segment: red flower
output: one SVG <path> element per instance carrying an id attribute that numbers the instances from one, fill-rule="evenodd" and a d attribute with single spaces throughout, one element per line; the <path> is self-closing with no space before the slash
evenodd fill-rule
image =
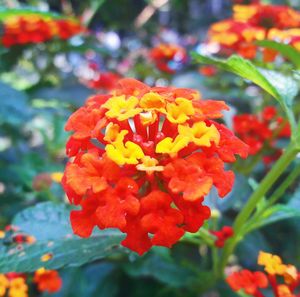
<path id="1" fill-rule="evenodd" d="M 245 20 L 251 25 L 264 28 L 268 30 L 272 28 L 282 29 L 295 28 L 299 27 L 300 21 L 300 13 L 287 6 L 271 5 L 266 5 L 260 4 L 258 5 L 253 5 L 252 7 L 248 6 L 249 13 L 246 17 Z"/>
<path id="2" fill-rule="evenodd" d="M 268 287 L 268 280 L 265 274 L 261 272 L 252 272 L 248 270 L 241 270 L 243 271 L 236 272 L 228 276 L 226 280 L 230 287 L 235 291 L 244 290 L 246 294 L 249 294 L 253 296 L 258 296 L 258 297 L 262 296 L 259 291 L 259 289 Z"/>
<path id="3" fill-rule="evenodd" d="M 117 84 L 121 77 L 119 75 L 112 72 L 100 72 L 96 74 L 96 77 L 86 82 L 87 86 L 93 89 L 97 89 L 105 91 L 110 91 L 116 88 Z"/>
<path id="4" fill-rule="evenodd" d="M 128 235 L 121 244 L 141 254 L 155 245 L 170 247 L 179 240 L 185 231 L 196 232 L 210 216 L 210 209 L 202 204 L 213 185 L 217 188 L 222 198 L 232 189 L 234 178 L 233 172 L 224 170 L 224 162 L 235 162 L 234 154 L 247 157 L 248 147 L 226 128 L 213 120 L 222 116 L 222 110 L 228 109 L 224 102 L 199 100 L 199 95 L 195 90 L 185 89 L 151 87 L 132 79 L 122 79 L 112 95 L 91 97 L 84 106 L 77 111 L 69 118 L 65 129 L 73 131 L 67 150 L 68 156 L 75 156 L 74 160 L 67 164 L 62 183 L 71 203 L 82 206 L 80 210 L 71 211 L 71 222 L 74 232 L 83 237 L 89 237 L 94 227 L 104 228 L 117 228 Z"/>
<path id="5" fill-rule="evenodd" d="M 37 14 L 31 13 L 26 15 L 18 15 L 9 17 L 4 20 L 4 32 L 2 38 L 2 44 L 6 47 L 10 47 L 16 45 L 23 45 L 33 43 L 42 43 L 52 39 L 56 37 L 63 39 L 67 39 L 84 31 L 79 23 L 75 21 L 66 19 L 53 19 Z"/>
<path id="6" fill-rule="evenodd" d="M 60 290 L 62 286 L 62 280 L 59 275 L 57 271 L 53 270 L 47 270 L 43 268 L 40 268 L 35 272 L 33 280 L 36 284 L 39 291 L 43 292 L 54 293 Z"/>
<path id="7" fill-rule="evenodd" d="M 177 45 L 171 44 L 159 44 L 159 45 L 151 49 L 149 55 L 151 59 L 155 64 L 157 68 L 163 72 L 166 72 L 172 74 L 176 73 L 178 67 L 187 62 L 187 54 L 185 49 Z"/>
<path id="8" fill-rule="evenodd" d="M 248 114 L 236 115 L 233 119 L 234 130 L 244 142 L 248 144 L 250 148 L 249 153 L 250 155 L 254 155 L 260 152 L 266 145 L 275 152 L 271 155 L 275 158 L 272 159 L 271 156 L 267 157 L 266 160 L 268 163 L 274 159 L 276 160 L 281 154 L 281 150 L 278 150 L 275 146 L 276 140 L 282 137 L 290 137 L 291 132 L 288 122 L 285 123 L 282 117 L 278 116 L 278 112 L 274 106 L 265 107 L 261 114 L 256 115 L 252 114 Z"/>
<path id="9" fill-rule="evenodd" d="M 215 243 L 215 246 L 219 248 L 222 248 L 224 245 L 226 240 L 231 237 L 233 236 L 234 232 L 232 228 L 233 227 L 228 226 L 224 226 L 221 230 L 217 231 L 209 231 L 218 238 L 216 239 Z"/>

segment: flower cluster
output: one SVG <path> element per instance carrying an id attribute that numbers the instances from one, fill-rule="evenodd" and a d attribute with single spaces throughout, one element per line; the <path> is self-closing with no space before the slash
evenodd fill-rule
<path id="1" fill-rule="evenodd" d="M 45 270 L 43 267 L 35 272 L 33 278 L 32 282 L 26 274 L 14 273 L 0 274 L 0 296 L 19 297 L 29 297 L 29 288 L 31 285 L 35 286 L 40 292 L 44 292 L 53 293 L 57 292 L 61 289 L 62 281 L 57 271 L 53 270 Z"/>
<path id="2" fill-rule="evenodd" d="M 290 44 L 299 50 L 300 26 L 300 13 L 287 6 L 267 5 L 256 3 L 252 3 L 249 5 L 235 5 L 233 9 L 234 13 L 232 18 L 215 23 L 211 26 L 208 35 L 208 43 L 212 43 L 216 44 L 220 47 L 219 54 L 227 56 L 233 53 L 237 53 L 246 58 L 251 59 L 256 58 L 259 48 L 255 43 L 255 41 L 266 39 L 279 41 Z M 263 61 L 270 62 L 275 59 L 277 52 L 270 49 L 262 49 Z"/>
<path id="3" fill-rule="evenodd" d="M 266 288 L 270 285 L 275 296 L 280 297 L 299 297 L 300 295 L 294 292 L 299 289 L 300 281 L 300 274 L 295 266 L 289 264 L 289 265 L 284 264 L 279 256 L 270 254 L 271 253 L 260 252 L 258 259 L 258 264 L 264 266 L 265 273 L 260 271 L 252 272 L 248 270 L 243 270 L 235 272 L 227 277 L 227 282 L 234 291 L 238 291 L 243 290 L 245 293 L 255 297 L 264 297 L 262 290 Z"/>
<path id="4" fill-rule="evenodd" d="M 28 274 L 11 272 L 6 274 L 0 274 L 0 297 L 6 296 L 11 297 L 29 297 L 29 288 L 32 286 L 42 292 L 54 293 L 59 291 L 62 286 L 62 280 L 59 275 L 57 271 L 53 270 L 48 270 L 41 268 L 34 272 L 33 278 Z M 10 243 L 20 245 L 23 244 L 33 244 L 35 241 L 35 237 L 22 233 L 18 227 L 13 225 L 6 226 L 4 231 L 0 230 L 0 238 L 5 238 L 7 243 L 12 242 Z"/>
<path id="5" fill-rule="evenodd" d="M 267 156 L 264 156 L 264 162 L 269 163 L 277 159 L 281 154 L 281 149 L 276 147 L 276 142 L 279 138 L 286 137 L 290 137 L 291 133 L 289 124 L 280 116 L 278 114 L 276 108 L 272 106 L 269 106 L 264 108 L 264 109 L 261 113 L 256 115 L 252 114 L 245 114 L 237 115 L 233 117 L 233 129 L 238 136 L 250 146 L 249 153 L 250 155 L 254 155 L 261 152 L 264 148 L 268 148 L 269 153 L 271 149 L 271 155 Z"/>
<path id="6" fill-rule="evenodd" d="M 228 226 L 223 226 L 223 227 L 221 230 L 217 231 L 209 231 L 215 236 L 216 236 L 215 246 L 219 248 L 223 248 L 226 241 L 228 239 L 234 235 L 234 232 L 232 227 Z"/>
<path id="7" fill-rule="evenodd" d="M 173 44 L 159 44 L 159 45 L 151 49 L 149 54 L 150 58 L 155 64 L 156 66 L 160 71 L 172 74 L 176 73 L 176 71 L 182 67 L 182 65 L 186 63 L 188 57 L 185 49 L 180 46 Z"/>
<path id="8" fill-rule="evenodd" d="M 62 280 L 59 274 L 56 270 L 47 270 L 44 268 L 39 268 L 34 274 L 33 282 L 35 283 L 39 291 L 42 292 L 54 293 L 59 291 L 61 289 L 62 285 Z"/>
<path id="9" fill-rule="evenodd" d="M 84 106 L 71 115 L 66 125 L 66 131 L 74 131 L 67 144 L 67 155 L 75 159 L 67 164 L 62 183 L 71 203 L 81 206 L 81 210 L 71 211 L 71 223 L 75 234 L 84 237 L 89 237 L 94 227 L 105 228 L 117 228 L 128 235 L 122 244 L 142 255 L 154 245 L 170 247 L 180 239 L 186 231 L 195 233 L 210 216 L 210 209 L 202 204 L 204 199 L 214 184 L 222 198 L 231 190 L 234 180 L 233 171 L 224 171 L 224 162 L 235 162 L 235 154 L 247 158 L 248 146 L 241 141 L 225 126 L 214 121 L 222 116 L 222 110 L 229 109 L 223 101 L 201 100 L 198 92 L 191 89 L 179 89 L 171 87 L 150 87 L 133 79 L 122 79 L 114 92 L 108 95 L 99 95 L 89 98 Z"/>
<path id="10" fill-rule="evenodd" d="M 70 38 L 75 35 L 83 32 L 83 27 L 76 21 L 72 19 L 55 19 L 48 16 L 44 16 L 40 14 L 29 13 L 25 15 L 16 15 L 5 18 L 3 26 L 3 34 L 1 38 L 1 43 L 6 47 L 10 47 L 16 45 L 22 45 L 34 43 L 42 43 L 50 40 L 54 38 L 57 38 L 65 40 Z"/>

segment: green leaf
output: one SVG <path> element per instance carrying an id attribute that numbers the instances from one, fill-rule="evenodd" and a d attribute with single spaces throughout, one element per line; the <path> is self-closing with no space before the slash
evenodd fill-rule
<path id="1" fill-rule="evenodd" d="M 287 44 L 281 43 L 275 41 L 269 40 L 262 40 L 255 42 L 260 46 L 265 47 L 271 49 L 273 49 L 277 51 L 283 56 L 290 60 L 299 70 L 300 67 L 300 52 L 298 51 L 293 47 Z"/>
<path id="2" fill-rule="evenodd" d="M 300 209 L 294 207 L 290 205 L 277 204 L 269 208 L 261 215 L 260 219 L 250 226 L 249 227 L 250 231 L 251 230 L 257 229 L 276 222 L 283 220 L 295 218 L 300 218 Z"/>
<path id="3" fill-rule="evenodd" d="M 151 277 L 172 287 L 179 287 L 188 286 L 193 283 L 197 282 L 197 274 L 190 269 L 182 266 L 175 262 L 170 255 L 169 250 L 164 254 L 160 252 L 158 247 L 158 249 L 154 249 L 144 256 L 131 263 L 125 264 L 124 267 L 125 271 L 132 277 Z"/>
<path id="4" fill-rule="evenodd" d="M 46 202 L 27 209 L 18 214 L 13 221 L 13 224 L 17 225 L 22 231 L 33 236 L 37 239 L 36 243 L 23 245 L 23 249 L 19 249 L 14 246 L 1 246 L 0 265 L 0 272 L 5 273 L 13 271 L 18 272 L 32 272 L 42 266 L 48 269 L 57 269 L 67 266 L 79 266 L 92 261 L 118 255 L 125 252 L 125 249 L 121 248 L 119 244 L 124 237 L 122 233 L 113 229 L 94 232 L 90 238 L 83 239 L 73 234 L 69 222 L 69 218 L 70 208 L 63 204 L 55 204 L 50 202 Z M 41 261 L 42 256 L 49 253 L 53 258 L 46 262 Z"/>
<path id="5" fill-rule="evenodd" d="M 196 62 L 215 65 L 222 69 L 233 73 L 244 78 L 253 82 L 262 88 L 278 100 L 282 99 L 280 95 L 276 89 L 259 71 L 250 61 L 246 60 L 239 56 L 234 55 L 229 58 L 225 60 L 220 59 L 211 57 L 204 56 L 193 52 L 192 56 Z"/>
<path id="6" fill-rule="evenodd" d="M 294 131 L 296 126 L 294 115 L 290 107 L 292 102 L 294 98 L 297 94 L 299 90 L 298 83 L 293 80 L 292 76 L 285 76 L 279 73 L 275 73 L 274 71 L 268 71 L 257 68 L 255 65 L 239 56 L 234 55 L 225 60 L 211 57 L 204 56 L 194 52 L 193 51 L 192 56 L 195 61 L 201 63 L 214 65 L 218 67 L 223 70 L 231 72 L 237 75 L 254 83 L 259 86 L 275 98 L 279 102 L 286 113 Z"/>
<path id="7" fill-rule="evenodd" d="M 28 99 L 27 95 L 23 92 L 15 89 L 4 83 L 0 82 L 0 95 L 1 99 L 0 112 L 0 125 L 5 124 L 9 124 L 14 126 L 18 126 L 22 124 L 31 117 L 33 112 L 30 107 L 28 103 Z"/>
<path id="8" fill-rule="evenodd" d="M 293 100 L 297 95 L 299 91 L 299 82 L 296 81 L 292 76 L 284 75 L 282 73 L 275 71 L 263 69 L 259 69 L 261 73 L 265 76 L 272 85 L 276 86 L 276 88 L 281 97 L 288 106 L 289 107 L 293 106 L 292 105 Z"/>

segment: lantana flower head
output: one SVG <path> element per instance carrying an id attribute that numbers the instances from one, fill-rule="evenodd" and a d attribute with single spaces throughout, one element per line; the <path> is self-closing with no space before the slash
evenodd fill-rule
<path id="1" fill-rule="evenodd" d="M 156 66 L 160 71 L 172 74 L 176 73 L 178 69 L 179 69 L 183 66 L 182 65 L 186 63 L 188 57 L 185 49 L 182 47 L 178 45 L 174 44 L 165 44 L 163 43 L 158 45 L 151 49 L 149 54 L 150 58 L 155 64 Z"/>
<path id="2" fill-rule="evenodd" d="M 299 290 L 300 280 L 300 274 L 294 265 L 286 265 L 279 256 L 260 251 L 258 258 L 258 264 L 264 267 L 265 272 L 256 271 L 254 272 L 245 269 L 237 272 L 235 272 L 228 276 L 226 280 L 230 287 L 235 291 L 243 291 L 251 296 L 258 297 L 265 297 L 264 292 L 261 290 L 267 288 L 269 284 L 275 297 L 298 297 L 299 293 L 295 293 Z"/>
<path id="3" fill-rule="evenodd" d="M 0 39 L 2 44 L 6 47 L 10 47 L 16 45 L 24 45 L 34 43 L 42 43 L 50 40 L 54 38 L 57 38 L 65 40 L 71 37 L 84 31 L 83 27 L 76 20 L 70 19 L 56 19 L 46 16 L 39 14 L 31 13 L 21 15 L 16 15 L 5 18 L 3 25 L 3 34 Z"/>
<path id="4" fill-rule="evenodd" d="M 121 79 L 115 91 L 107 95 L 97 95 L 88 99 L 85 105 L 70 116 L 65 129 L 73 132 L 67 144 L 67 155 L 75 158 L 67 164 L 62 183 L 71 203 L 80 206 L 80 210 L 71 211 L 71 223 L 75 234 L 84 237 L 89 237 L 94 227 L 104 228 L 117 228 L 128 235 L 122 244 L 142 255 L 154 245 L 170 247 L 180 239 L 186 231 L 196 233 L 210 215 L 210 209 L 202 204 L 204 199 L 214 185 L 222 198 L 231 190 L 234 180 L 233 172 L 224 170 L 224 162 L 235 162 L 235 155 L 247 156 L 248 146 L 238 139 L 228 128 L 214 121 L 222 116 L 222 111 L 229 109 L 223 101 L 201 100 L 199 94 L 196 90 L 168 87 L 151 87 L 132 79 Z"/>
<path id="5" fill-rule="evenodd" d="M 26 276 L 22 274 L 14 273 L 9 273 L 7 274 L 0 274 L 0 296 L 19 297 L 27 297 L 28 295 L 28 286 L 26 282 Z"/>
<path id="6" fill-rule="evenodd" d="M 260 152 L 267 147 L 272 150 L 272 154 L 266 155 L 264 153 L 264 160 L 266 164 L 267 164 L 277 159 L 281 154 L 281 149 L 277 148 L 276 145 L 277 140 L 281 138 L 286 138 L 290 137 L 291 133 L 290 126 L 278 113 L 277 109 L 273 106 L 266 106 L 260 114 L 245 114 L 235 115 L 233 118 L 233 129 L 238 136 L 250 146 L 249 153 L 251 155 L 255 155 Z"/>
<path id="7" fill-rule="evenodd" d="M 217 43 L 220 47 L 220 54 L 228 56 L 233 53 L 237 53 L 246 58 L 251 59 L 255 57 L 257 52 L 257 47 L 254 43 L 254 41 L 266 39 L 266 30 L 263 28 L 255 27 L 243 22 L 232 19 L 226 19 L 213 24 L 210 28 L 208 34 L 208 43 Z"/>
<path id="8" fill-rule="evenodd" d="M 242 6 L 238 5 L 234 7 L 234 14 L 233 18 L 238 21 L 244 22 L 256 27 L 264 28 L 267 30 L 274 28 L 280 29 L 280 30 L 299 27 L 300 21 L 300 12 L 294 10 L 288 6 L 280 5 L 271 5 L 260 4 L 256 5 L 250 5 Z"/>
<path id="9" fill-rule="evenodd" d="M 264 62 L 272 62 L 278 54 L 276 51 L 266 48 L 261 49 L 256 43 L 256 41 L 267 39 L 290 44 L 297 49 L 297 44 L 291 40 L 296 39 L 300 36 L 299 28 L 300 26 L 300 12 L 293 9 L 288 6 L 281 5 L 267 5 L 259 3 L 254 3 L 254 1 L 246 1 L 249 3 L 242 3 L 245 1 L 237 1 L 239 5 L 234 5 L 232 18 L 215 23 L 209 28 L 207 44 L 217 44 L 220 48 L 218 54 L 227 56 L 236 53 L 248 59 L 252 59 L 256 58 L 258 53 L 261 54 Z"/>

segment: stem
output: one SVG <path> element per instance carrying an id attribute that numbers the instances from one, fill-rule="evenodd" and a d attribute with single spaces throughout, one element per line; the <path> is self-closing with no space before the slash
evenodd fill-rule
<path id="1" fill-rule="evenodd" d="M 218 264 L 219 257 L 218 248 L 214 246 L 213 248 L 212 246 L 212 254 L 213 268 L 213 272 L 215 277 L 217 277 L 218 273 L 218 266 L 219 262 Z"/>
<path id="2" fill-rule="evenodd" d="M 267 207 L 275 203 L 285 192 L 288 188 L 295 180 L 300 174 L 300 166 L 296 166 L 290 173 L 283 182 L 271 196 L 269 200 L 268 198 L 267 205 Z"/>
<path id="3" fill-rule="evenodd" d="M 300 174 L 300 166 L 296 166 L 277 189 L 266 202 L 266 205 L 263 207 L 258 211 L 251 217 L 251 221 L 248 222 L 255 223 L 260 216 L 262 214 L 263 214 L 266 209 L 275 203 L 279 199 L 280 199 L 285 192 L 288 188 L 295 180 Z M 245 233 L 243 234 L 245 234 L 253 230 L 254 228 L 253 229 L 250 223 L 250 228 L 246 228 Z"/>
<path id="4" fill-rule="evenodd" d="M 242 210 L 237 217 L 233 226 L 235 235 L 229 240 L 226 242 L 221 259 L 219 269 L 220 276 L 222 275 L 226 265 L 229 257 L 235 249 L 236 245 L 240 240 L 241 236 L 240 232 L 243 227 L 244 223 L 247 221 L 251 214 L 255 209 L 260 200 L 261 200 L 289 165 L 293 161 L 299 150 L 292 142 L 287 148 L 282 155 L 262 181 L 254 193 L 250 197 L 245 206 Z"/>

